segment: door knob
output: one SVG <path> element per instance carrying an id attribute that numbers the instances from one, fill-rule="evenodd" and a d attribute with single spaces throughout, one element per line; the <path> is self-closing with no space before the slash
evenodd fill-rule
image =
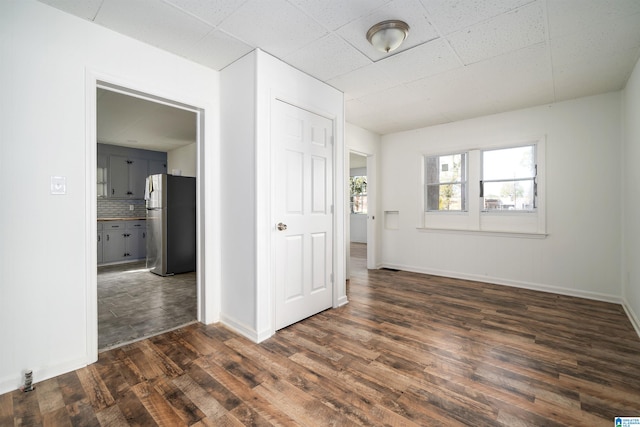
<path id="1" fill-rule="evenodd" d="M 278 226 L 276 226 L 279 231 L 283 231 L 287 229 L 287 225 L 281 222 L 276 225 Z"/>

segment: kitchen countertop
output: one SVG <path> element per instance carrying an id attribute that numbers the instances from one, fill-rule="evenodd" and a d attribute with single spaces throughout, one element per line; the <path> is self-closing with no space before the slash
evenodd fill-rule
<path id="1" fill-rule="evenodd" d="M 126 217 L 121 218 L 99 218 L 96 220 L 101 221 L 133 221 L 133 220 L 137 221 L 142 220 L 146 220 L 146 217 Z"/>

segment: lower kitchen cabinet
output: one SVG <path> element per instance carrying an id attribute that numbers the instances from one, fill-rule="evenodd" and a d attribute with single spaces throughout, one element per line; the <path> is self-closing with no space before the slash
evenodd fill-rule
<path id="1" fill-rule="evenodd" d="M 103 224 L 100 222 L 98 222 L 97 229 L 97 263 L 99 264 L 103 263 Z"/>
<path id="2" fill-rule="evenodd" d="M 146 225 L 145 221 L 127 221 L 125 226 L 126 234 L 126 249 L 129 259 L 141 259 L 146 258 Z"/>
<path id="3" fill-rule="evenodd" d="M 139 259 L 144 259 L 146 256 L 146 228 L 144 219 L 137 221 L 103 221 L 102 228 L 102 261 L 97 261 L 100 263 L 111 263 L 131 261 Z M 100 259 L 100 242 L 98 242 L 98 250 Z"/>

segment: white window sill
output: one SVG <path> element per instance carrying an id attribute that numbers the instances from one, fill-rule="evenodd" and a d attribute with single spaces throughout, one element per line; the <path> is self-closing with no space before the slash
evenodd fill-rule
<path id="1" fill-rule="evenodd" d="M 502 231 L 476 230 L 462 229 L 436 228 L 417 227 L 417 230 L 421 232 L 455 234 L 465 234 L 479 236 L 489 236 L 498 237 L 517 238 L 544 239 L 549 235 L 546 233 L 534 233 L 524 232 Z"/>

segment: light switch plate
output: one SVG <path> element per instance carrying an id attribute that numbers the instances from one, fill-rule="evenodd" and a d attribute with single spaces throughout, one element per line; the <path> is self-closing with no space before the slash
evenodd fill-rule
<path id="1" fill-rule="evenodd" d="M 62 176 L 51 176 L 50 183 L 51 181 L 51 194 L 54 195 L 65 195 L 66 193 L 66 177 Z"/>

